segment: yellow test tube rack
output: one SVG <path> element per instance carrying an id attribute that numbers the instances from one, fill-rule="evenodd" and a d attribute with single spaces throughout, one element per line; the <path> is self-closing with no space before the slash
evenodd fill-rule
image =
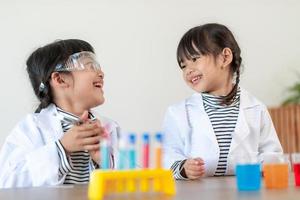
<path id="1" fill-rule="evenodd" d="M 89 186 L 88 191 L 88 196 L 90 200 L 103 200 L 104 196 L 111 195 L 115 195 L 129 193 L 135 193 L 139 192 L 144 193 L 152 192 L 165 194 L 166 195 L 175 195 L 176 192 L 175 187 L 175 181 L 172 173 L 170 170 L 158 169 L 127 170 L 102 170 L 94 170 L 91 174 Z"/>

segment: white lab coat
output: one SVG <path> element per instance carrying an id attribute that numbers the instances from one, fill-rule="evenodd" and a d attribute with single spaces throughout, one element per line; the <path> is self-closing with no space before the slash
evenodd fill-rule
<path id="1" fill-rule="evenodd" d="M 219 156 L 219 147 L 212 125 L 203 105 L 202 94 L 196 93 L 184 101 L 169 107 L 166 113 L 163 127 L 164 137 L 164 146 L 163 150 L 164 156 L 164 167 L 169 169 L 175 161 L 198 157 L 202 158 L 205 163 L 205 176 L 213 176 L 217 167 Z M 234 174 L 235 158 L 242 155 L 246 157 L 250 155 L 257 154 L 261 161 L 263 153 L 282 153 L 282 148 L 270 117 L 266 107 L 254 97 L 246 91 L 241 88 L 240 108 L 236 126 L 232 136 L 232 140 L 228 156 L 226 175 L 230 175 Z"/>
<path id="2" fill-rule="evenodd" d="M 6 140 L 0 152 L 0 188 L 19 187 L 44 186 L 49 185 L 58 185 L 64 183 L 65 176 L 60 179 L 58 175 L 59 163 L 60 160 L 55 142 L 61 138 L 63 134 L 61 123 L 57 115 L 57 111 L 55 105 L 51 104 L 39 113 L 28 114 L 25 119 L 18 123 Z M 99 118 L 102 124 L 109 124 L 112 141 L 113 144 L 116 144 L 118 131 L 119 129 L 118 125 L 114 122 L 105 118 Z M 114 148 L 117 145 L 113 145 Z M 114 152 L 117 149 L 113 149 Z"/>

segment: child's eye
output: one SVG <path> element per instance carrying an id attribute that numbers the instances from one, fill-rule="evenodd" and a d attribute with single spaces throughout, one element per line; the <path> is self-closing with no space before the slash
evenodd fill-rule
<path id="1" fill-rule="evenodd" d="M 187 66 L 184 65 L 180 65 L 180 69 L 184 70 L 183 69 Z"/>
<path id="2" fill-rule="evenodd" d="M 191 59 L 193 60 L 191 61 L 196 62 L 199 57 L 195 57 Z"/>

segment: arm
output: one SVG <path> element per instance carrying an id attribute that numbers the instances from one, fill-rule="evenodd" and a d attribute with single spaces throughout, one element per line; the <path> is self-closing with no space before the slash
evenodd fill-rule
<path id="1" fill-rule="evenodd" d="M 172 170 L 175 178 L 178 179 L 186 179 L 186 177 L 184 173 L 183 172 L 183 165 L 187 157 L 184 153 L 184 142 L 180 135 L 179 123 L 175 116 L 176 116 L 174 112 L 169 108 L 166 113 L 163 125 L 164 140 L 163 149 L 163 155 L 164 167 Z"/>
<path id="2" fill-rule="evenodd" d="M 36 119 L 33 115 L 29 115 L 16 126 L 7 138 L 0 152 L 0 188 L 19 187 L 24 187 L 48 185 L 57 185 L 63 183 L 63 178 L 59 178 L 58 170 L 59 168 L 59 157 L 57 148 L 54 139 L 48 137 L 53 134 L 53 130 L 48 128 L 40 130 L 37 125 Z"/>
<path id="3" fill-rule="evenodd" d="M 1 151 L 0 160 L 1 165 L 0 168 L 0 188 L 19 187 L 41 186 L 44 185 L 57 185 L 62 183 L 64 179 L 59 179 L 58 175 L 59 161 L 58 154 L 56 146 L 54 142 L 46 145 L 41 146 L 37 148 L 29 148 L 25 146 L 20 145 L 8 140 L 4 145 Z"/>
<path id="4" fill-rule="evenodd" d="M 261 121 L 261 126 L 259 146 L 259 152 L 260 154 L 269 153 L 282 153 L 283 151 L 277 135 L 276 131 L 274 127 L 270 116 L 266 107 L 264 105 L 262 111 L 261 116 L 262 114 Z"/>

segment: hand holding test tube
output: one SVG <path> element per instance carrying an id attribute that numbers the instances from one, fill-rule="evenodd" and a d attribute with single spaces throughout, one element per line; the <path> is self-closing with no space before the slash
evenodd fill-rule
<path id="1" fill-rule="evenodd" d="M 88 111 L 84 111 L 79 121 L 77 120 L 72 121 L 73 124 L 76 124 L 66 132 L 60 140 L 60 141 L 64 148 L 67 154 L 78 151 L 92 151 L 99 150 L 99 142 L 104 131 L 103 128 L 98 120 L 92 121 L 88 119 Z"/>
<path id="2" fill-rule="evenodd" d="M 92 159 L 98 164 L 100 164 L 100 141 L 104 138 L 109 138 L 109 132 L 108 134 L 109 126 L 102 127 L 101 122 L 97 119 L 92 120 L 88 118 L 89 114 L 88 111 L 84 111 L 79 120 L 72 120 L 60 115 L 57 116 L 62 120 L 67 121 L 75 125 L 71 129 L 66 132 L 60 141 L 68 154 L 77 151 L 84 151 L 84 150 L 88 151 Z"/>

